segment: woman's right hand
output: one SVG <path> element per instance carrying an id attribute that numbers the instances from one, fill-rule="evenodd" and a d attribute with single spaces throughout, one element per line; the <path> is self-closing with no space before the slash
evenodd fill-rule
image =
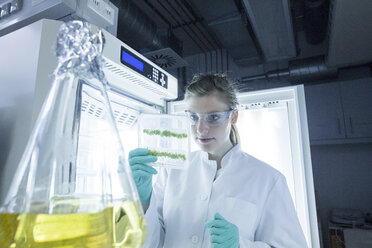
<path id="1" fill-rule="evenodd" d="M 152 175 L 157 174 L 157 170 L 146 164 L 148 163 L 157 161 L 157 156 L 148 155 L 149 151 L 145 148 L 137 148 L 129 152 L 129 164 L 131 168 L 133 176 L 139 195 L 142 204 L 146 205 L 150 203 L 150 200 L 152 192 Z"/>

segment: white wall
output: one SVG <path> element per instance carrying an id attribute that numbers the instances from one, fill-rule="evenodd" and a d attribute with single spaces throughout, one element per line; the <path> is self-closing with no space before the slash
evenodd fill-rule
<path id="1" fill-rule="evenodd" d="M 316 197 L 316 203 L 318 210 L 318 214 L 321 218 L 323 242 L 325 248 L 329 247 L 327 227 L 330 211 L 333 208 L 353 208 L 363 210 L 361 211 L 372 213 L 372 143 L 366 144 L 325 145 L 319 146 L 311 146 L 314 182 Z"/>

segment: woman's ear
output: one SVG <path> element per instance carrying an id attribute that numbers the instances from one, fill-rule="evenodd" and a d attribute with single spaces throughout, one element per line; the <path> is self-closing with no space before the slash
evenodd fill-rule
<path id="1" fill-rule="evenodd" d="M 238 117 L 238 110 L 235 110 L 232 114 L 232 118 L 231 122 L 232 124 L 236 124 Z"/>

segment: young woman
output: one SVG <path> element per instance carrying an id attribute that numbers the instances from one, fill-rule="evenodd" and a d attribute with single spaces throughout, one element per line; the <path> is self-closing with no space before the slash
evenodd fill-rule
<path id="1" fill-rule="evenodd" d="M 225 76 L 208 74 L 195 77 L 186 89 L 185 98 L 187 105 L 186 113 L 190 119 L 192 136 L 201 150 L 194 152 L 190 155 L 189 169 L 179 170 L 159 169 L 159 174 L 156 181 L 152 187 L 152 175 L 158 172 L 145 163 L 156 161 L 156 157 L 147 155 L 148 150 L 140 148 L 130 151 L 129 160 L 142 203 L 146 212 L 145 216 L 148 226 L 148 235 L 145 247 L 163 247 L 180 248 L 184 247 L 243 248 L 303 248 L 307 246 L 284 176 L 275 169 L 240 150 L 238 133 L 235 125 L 238 117 L 236 93 L 234 89 Z"/>

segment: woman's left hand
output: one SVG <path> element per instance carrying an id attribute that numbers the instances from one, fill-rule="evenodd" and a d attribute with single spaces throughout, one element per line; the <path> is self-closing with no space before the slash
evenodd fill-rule
<path id="1" fill-rule="evenodd" d="M 213 246 L 213 248 L 238 248 L 239 246 L 239 234 L 238 227 L 224 219 L 219 213 L 215 213 L 214 220 L 208 221 L 205 225 L 210 228 L 210 239 Z"/>

